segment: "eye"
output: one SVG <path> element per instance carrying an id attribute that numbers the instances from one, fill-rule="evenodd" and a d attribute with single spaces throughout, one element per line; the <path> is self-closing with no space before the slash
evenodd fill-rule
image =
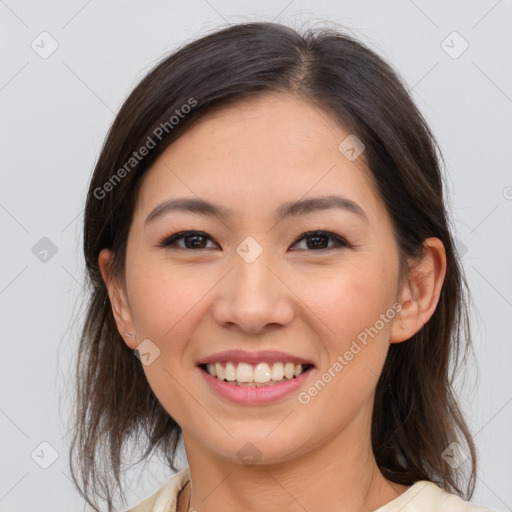
<path id="1" fill-rule="evenodd" d="M 209 240 L 211 241 L 210 237 L 205 233 L 198 231 L 183 231 L 185 232 L 180 232 L 165 238 L 157 245 L 160 247 L 168 247 L 175 246 L 181 249 L 207 249 L 206 245 Z M 184 242 L 184 246 L 177 243 L 177 242 L 183 240 Z"/>
<path id="2" fill-rule="evenodd" d="M 338 247 L 350 247 L 350 244 L 342 238 L 328 231 L 313 231 L 305 233 L 292 245 L 295 245 L 302 241 L 305 241 L 305 249 L 322 250 L 326 250 Z M 329 240 L 334 240 L 334 247 L 329 245 Z M 291 250 L 297 250 L 296 248 Z"/>
<path id="3" fill-rule="evenodd" d="M 213 243 L 211 237 L 204 232 L 196 231 L 183 231 L 164 238 L 157 246 L 167 248 L 192 249 L 208 249 L 207 245 L 209 241 Z M 307 249 L 314 250 L 326 250 L 343 247 L 351 247 L 347 241 L 331 232 L 318 230 L 305 233 L 300 238 L 296 240 L 292 246 L 296 245 L 303 241 L 305 242 L 305 247 L 299 248 L 299 250 Z M 333 241 L 335 243 L 329 246 L 329 241 Z M 177 243 L 183 241 L 183 244 Z M 290 249 L 294 251 L 298 249 Z"/>

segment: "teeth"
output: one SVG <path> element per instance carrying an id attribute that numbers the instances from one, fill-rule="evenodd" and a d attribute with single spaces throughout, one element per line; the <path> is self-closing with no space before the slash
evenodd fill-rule
<path id="1" fill-rule="evenodd" d="M 285 367 L 284 368 L 284 376 L 288 379 L 292 379 L 294 376 L 295 365 L 292 363 L 286 363 Z"/>
<path id="2" fill-rule="evenodd" d="M 215 363 L 216 377 L 220 380 L 225 380 L 226 374 L 224 367 L 222 367 L 219 363 Z"/>
<path id="3" fill-rule="evenodd" d="M 246 363 L 239 363 L 236 372 L 237 377 L 236 380 L 240 383 L 249 383 L 253 381 L 253 369 L 251 365 Z"/>
<path id="4" fill-rule="evenodd" d="M 217 377 L 216 365 L 211 363 L 207 365 L 207 369 L 210 374 L 215 377 Z"/>
<path id="5" fill-rule="evenodd" d="M 237 378 L 237 372 L 236 368 L 233 363 L 229 362 L 227 362 L 225 368 L 225 378 L 226 380 L 231 382 L 236 380 Z"/>
<path id="6" fill-rule="evenodd" d="M 253 380 L 257 383 L 268 383 L 271 379 L 271 369 L 267 363 L 260 363 L 255 366 L 254 372 L 254 376 Z"/>
<path id="7" fill-rule="evenodd" d="M 272 380 L 277 381 L 282 380 L 284 376 L 284 370 L 283 363 L 279 362 L 274 364 L 272 367 L 272 372 L 271 376 Z"/>
<path id="8" fill-rule="evenodd" d="M 271 365 L 264 362 L 258 364 L 254 366 L 244 362 L 236 363 L 230 362 L 226 362 L 224 366 L 222 363 L 211 363 L 205 366 L 209 374 L 221 380 L 226 380 L 236 385 L 247 386 L 273 385 L 284 379 L 289 380 L 298 377 L 304 370 L 303 364 L 299 364 L 278 362 Z"/>

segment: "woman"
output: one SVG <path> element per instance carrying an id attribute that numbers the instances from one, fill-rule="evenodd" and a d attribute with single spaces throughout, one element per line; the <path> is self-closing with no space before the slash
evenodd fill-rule
<path id="1" fill-rule="evenodd" d="M 89 503 L 99 510 L 96 497 L 104 500 L 112 511 L 116 487 L 121 487 L 121 456 L 129 441 L 135 442 L 145 460 L 153 451 L 162 453 L 173 471 L 177 442 L 182 437 L 189 464 L 131 512 L 246 510 L 369 511 L 487 511 L 463 501 L 473 493 L 476 471 L 475 447 L 452 389 L 449 362 L 469 340 L 464 280 L 448 224 L 435 140 L 397 75 L 383 60 L 358 41 L 330 29 L 302 34 L 276 23 L 253 23 L 231 26 L 186 45 L 157 65 L 132 92 L 114 121 L 92 177 L 85 211 L 84 251 L 92 288 L 78 359 L 78 424 L 73 445 L 72 475 Z"/>

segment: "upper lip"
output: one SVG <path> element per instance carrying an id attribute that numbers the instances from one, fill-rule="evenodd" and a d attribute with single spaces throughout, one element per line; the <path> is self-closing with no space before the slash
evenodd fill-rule
<path id="1" fill-rule="evenodd" d="M 279 351 L 270 351 L 270 350 L 255 352 L 249 352 L 242 350 L 227 350 L 210 355 L 197 361 L 197 366 L 211 363 L 224 362 L 243 362 L 251 364 L 256 364 L 264 362 L 268 363 L 283 362 L 291 362 L 295 364 L 308 364 L 314 366 L 312 361 L 294 355 Z"/>

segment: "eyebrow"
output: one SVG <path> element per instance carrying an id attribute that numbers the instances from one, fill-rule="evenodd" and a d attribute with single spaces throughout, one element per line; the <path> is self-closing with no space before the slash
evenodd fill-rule
<path id="1" fill-rule="evenodd" d="M 275 217 L 276 221 L 280 221 L 288 217 L 294 217 L 307 214 L 312 212 L 329 210 L 334 209 L 341 209 L 352 213 L 361 218 L 364 222 L 369 223 L 368 218 L 362 208 L 356 203 L 350 199 L 335 195 L 326 196 L 304 199 L 283 204 L 276 210 Z M 209 216 L 216 216 L 223 219 L 228 219 L 233 217 L 235 212 L 220 205 L 198 198 L 178 198 L 165 201 L 152 210 L 144 222 L 145 226 L 169 213 L 179 211 L 192 213 Z"/>

